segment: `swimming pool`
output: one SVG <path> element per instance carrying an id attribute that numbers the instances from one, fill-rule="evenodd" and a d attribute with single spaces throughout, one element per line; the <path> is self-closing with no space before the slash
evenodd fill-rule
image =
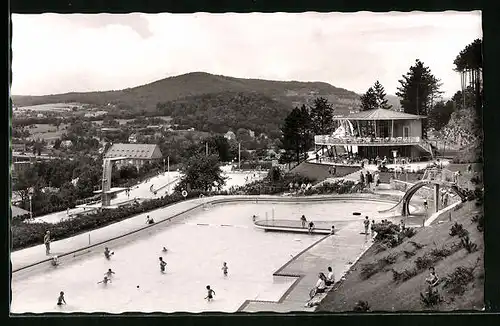
<path id="1" fill-rule="evenodd" d="M 293 278 L 276 280 L 272 274 L 293 257 L 322 237 L 315 235 L 265 232 L 254 227 L 251 216 L 255 214 L 262 217 L 272 218 L 273 210 L 275 219 L 298 219 L 303 213 L 310 220 L 337 221 L 340 226 L 337 234 L 358 236 L 363 227 L 362 220 L 366 214 L 372 219 L 390 217 L 392 213 L 381 214 L 377 211 L 394 206 L 390 203 L 358 200 L 341 200 L 332 202 L 292 203 L 236 203 L 211 206 L 208 210 L 196 212 L 166 228 L 152 229 L 149 235 L 114 248 L 115 254 L 109 262 L 100 252 L 80 259 L 68 262 L 49 272 L 35 273 L 17 279 L 13 275 L 11 313 L 33 312 L 37 313 L 61 311 L 66 312 L 101 312 L 118 313 L 130 311 L 147 312 L 193 312 L 212 311 L 235 312 L 245 300 L 278 300 L 293 283 Z M 100 281 L 108 267 L 116 272 L 112 283 L 105 286 L 96 283 Z M 208 283 L 216 292 L 215 301 L 208 303 L 204 300 Z M 65 291 L 67 306 L 57 307 L 56 302 L 59 291 Z M 161 255 L 167 263 L 167 271 L 164 275 L 160 273 L 158 259 Z M 229 265 L 229 276 L 224 278 L 221 268 L 224 261 Z M 164 254 L 160 251 L 164 245 L 170 251 Z M 353 216 L 352 212 L 360 212 L 362 216 Z M 332 265 L 344 263 L 333 261 Z"/>

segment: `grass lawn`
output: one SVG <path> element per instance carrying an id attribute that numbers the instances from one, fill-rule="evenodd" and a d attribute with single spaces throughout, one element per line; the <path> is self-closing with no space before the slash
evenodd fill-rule
<path id="1" fill-rule="evenodd" d="M 453 213 L 453 221 L 448 221 L 418 230 L 416 235 L 396 247 L 377 253 L 376 249 L 377 245 L 372 246 L 352 268 L 343 280 L 336 284 L 335 291 L 330 292 L 320 305 L 317 310 L 335 312 L 352 311 L 357 302 L 361 300 L 368 302 L 371 311 L 415 311 L 430 310 L 449 311 L 458 309 L 463 310 L 479 310 L 483 308 L 484 294 L 483 234 L 476 229 L 477 224 L 471 221 L 471 217 L 482 212 L 482 207 L 477 207 L 474 202 L 467 202 L 458 210 Z M 450 228 L 456 222 L 463 224 L 463 228 L 468 230 L 471 241 L 477 244 L 477 251 L 469 253 L 463 248 L 440 260 L 431 264 L 436 270 L 437 275 L 442 279 L 454 271 L 458 267 L 472 267 L 477 265 L 473 272 L 473 280 L 465 286 L 465 291 L 462 295 L 451 293 L 450 288 L 445 288 L 443 281 L 435 287 L 444 300 L 434 308 L 427 308 L 421 303 L 420 294 L 425 292 L 427 287 L 424 279 L 429 275 L 428 267 L 418 271 L 416 275 L 405 281 L 394 281 L 392 269 L 401 272 L 414 269 L 417 258 L 430 254 L 431 250 L 450 246 L 461 241 L 457 236 L 449 236 Z M 365 264 L 376 262 L 389 255 L 397 257 L 393 263 L 380 268 L 378 272 L 367 279 L 361 278 L 361 272 Z M 419 244 L 423 247 L 418 249 L 411 241 Z M 404 250 L 414 255 L 407 258 Z"/>

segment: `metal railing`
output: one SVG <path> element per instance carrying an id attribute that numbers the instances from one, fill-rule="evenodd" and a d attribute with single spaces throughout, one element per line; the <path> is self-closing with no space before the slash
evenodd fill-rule
<path id="1" fill-rule="evenodd" d="M 418 144 L 424 143 L 420 137 L 387 137 L 383 138 L 379 137 L 374 138 L 368 137 L 351 137 L 353 136 L 345 137 L 336 137 L 329 135 L 316 135 L 314 138 L 316 144 L 380 144 L 403 144 L 407 143 Z"/>

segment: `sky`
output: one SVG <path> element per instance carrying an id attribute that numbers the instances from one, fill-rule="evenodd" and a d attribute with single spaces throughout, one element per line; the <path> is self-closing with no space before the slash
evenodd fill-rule
<path id="1" fill-rule="evenodd" d="M 460 87 L 460 77 L 454 70 L 453 60 L 464 47 L 475 39 L 482 37 L 481 12 L 458 12 L 448 11 L 437 13 L 412 12 L 408 13 L 316 13 L 312 12 L 291 14 L 287 13 L 212 14 L 208 13 L 182 14 L 52 14 L 12 15 L 12 74 L 11 95 L 40 95 L 76 92 L 116 90 L 143 85 L 163 78 L 198 71 L 234 77 L 279 80 L 320 81 L 363 94 L 376 80 L 380 81 L 388 94 L 395 94 L 401 78 L 418 57 L 441 81 L 445 97 L 451 97 Z"/>

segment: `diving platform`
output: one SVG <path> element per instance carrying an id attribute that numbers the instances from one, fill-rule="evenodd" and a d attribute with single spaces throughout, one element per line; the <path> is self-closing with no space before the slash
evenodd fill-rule
<path id="1" fill-rule="evenodd" d="M 264 220 L 257 220 L 254 222 L 254 226 L 265 231 L 283 232 L 300 233 L 309 233 L 308 225 L 309 221 L 307 222 L 305 227 L 302 227 L 302 224 L 300 220 L 293 220 L 271 219 L 266 219 Z M 314 234 L 330 234 L 332 225 L 335 225 L 335 222 L 329 221 L 313 221 L 314 227 L 311 233 Z"/>

